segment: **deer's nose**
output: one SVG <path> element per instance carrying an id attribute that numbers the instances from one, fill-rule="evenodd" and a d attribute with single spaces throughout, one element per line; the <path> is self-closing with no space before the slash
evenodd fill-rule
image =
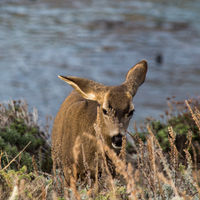
<path id="1" fill-rule="evenodd" d="M 118 149 L 122 147 L 122 133 L 121 135 L 120 133 L 112 137 L 112 146 L 117 149 Z"/>

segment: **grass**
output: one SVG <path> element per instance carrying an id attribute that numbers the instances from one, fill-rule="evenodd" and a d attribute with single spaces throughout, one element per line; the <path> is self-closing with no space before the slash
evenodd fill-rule
<path id="1" fill-rule="evenodd" d="M 7 105 L 0 105 L 0 161 L 1 165 L 0 172 L 0 199 L 8 199 L 10 200 L 19 199 L 93 199 L 98 200 L 133 199 L 174 199 L 186 199 L 196 200 L 200 199 L 200 162 L 199 158 L 200 146 L 200 112 L 199 99 L 182 102 L 176 102 L 172 99 L 169 104 L 169 108 L 163 117 L 159 120 L 148 119 L 139 132 L 136 128 L 134 136 L 129 133 L 135 144 L 134 149 L 136 153 L 129 153 L 129 147 L 126 152 L 126 140 L 123 140 L 123 147 L 119 157 L 107 146 L 101 138 L 100 128 L 98 126 L 98 120 L 95 126 L 97 136 L 98 140 L 99 153 L 96 158 L 103 171 L 100 178 L 98 175 L 98 165 L 96 168 L 96 181 L 91 180 L 88 174 L 85 183 L 81 182 L 76 173 L 76 168 L 75 164 L 70 180 L 71 185 L 67 187 L 61 171 L 57 170 L 57 175 L 54 177 L 51 173 L 51 168 L 50 155 L 46 153 L 50 148 L 47 142 L 46 134 L 37 124 L 37 118 L 36 114 L 30 113 L 25 103 L 12 101 Z M 111 174 L 107 157 L 117 174 L 115 178 Z M 76 145 L 73 151 L 75 155 L 78 154 Z M 87 162 L 85 159 L 83 167 L 87 168 Z M 43 162 L 48 164 L 42 164 Z"/>

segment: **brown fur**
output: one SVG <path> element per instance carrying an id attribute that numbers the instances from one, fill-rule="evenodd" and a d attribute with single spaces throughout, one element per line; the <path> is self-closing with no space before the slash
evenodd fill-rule
<path id="1" fill-rule="evenodd" d="M 95 153 L 98 153 L 97 142 L 95 139 L 96 135 L 94 128 L 94 124 L 96 123 L 97 113 L 97 106 L 99 106 L 99 126 L 101 130 L 101 134 L 106 145 L 116 151 L 113 145 L 113 137 L 119 134 L 124 135 L 131 117 L 127 115 L 133 110 L 132 99 L 140 85 L 144 82 L 147 70 L 147 65 L 146 61 L 142 61 L 131 68 L 127 74 L 125 82 L 118 86 L 106 86 L 93 81 L 76 77 L 68 77 L 60 76 L 58 77 L 70 84 L 75 89 L 65 100 L 61 106 L 59 111 L 55 119 L 52 132 L 52 157 L 54 164 L 54 174 L 57 166 L 61 168 L 64 172 L 65 178 L 69 184 L 69 177 L 72 172 L 72 166 L 76 164 L 77 173 L 81 176 L 85 173 L 84 158 L 87 163 L 88 167 L 91 171 L 91 176 L 95 175 L 96 162 L 95 159 Z M 78 155 L 74 156 L 74 146 L 76 146 L 75 153 Z"/>

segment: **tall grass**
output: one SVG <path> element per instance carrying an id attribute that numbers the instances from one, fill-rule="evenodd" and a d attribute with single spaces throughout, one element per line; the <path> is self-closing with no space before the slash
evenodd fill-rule
<path id="1" fill-rule="evenodd" d="M 96 156 L 95 179 L 90 179 L 90 170 L 84 156 L 84 148 L 78 139 L 73 149 L 74 157 L 78 159 L 80 152 L 80 148 L 82 148 L 84 164 L 87 173 L 84 181 L 79 179 L 76 169 L 76 161 L 70 176 L 70 185 L 66 184 L 62 170 L 56 168 L 56 174 L 53 178 L 52 174 L 41 172 L 37 167 L 37 161 L 33 160 L 33 169 L 30 173 L 25 165 L 17 170 L 13 170 L 8 167 L 0 168 L 0 199 L 63 199 L 90 199 L 103 200 L 110 199 L 114 200 L 122 199 L 126 200 L 151 199 L 159 200 L 170 199 L 181 199 L 185 200 L 189 199 L 193 200 L 200 199 L 200 171 L 198 155 L 198 151 L 200 151 L 200 145 L 194 136 L 194 132 L 200 135 L 200 114 L 199 107 L 194 105 L 190 101 L 185 101 L 185 105 L 191 117 L 198 129 L 190 129 L 185 133 L 186 137 L 183 147 L 183 151 L 181 151 L 177 144 L 178 134 L 177 129 L 170 124 L 167 128 L 167 132 L 168 148 L 164 148 L 162 141 L 158 137 L 156 130 L 150 123 L 145 126 L 148 133 L 141 137 L 139 133 L 133 135 L 129 133 L 135 144 L 136 155 L 127 153 L 126 148 L 126 140 L 123 139 L 123 147 L 120 154 L 118 155 L 106 145 L 101 135 L 98 119 L 95 125 L 96 137 L 94 137 L 85 133 L 85 137 L 92 140 L 96 140 L 99 150 Z M 7 152 L 3 151 L 0 155 L 0 161 L 2 163 L 1 156 Z M 112 176 L 114 172 L 117 176 Z M 9 165 L 11 160 L 7 161 Z"/>

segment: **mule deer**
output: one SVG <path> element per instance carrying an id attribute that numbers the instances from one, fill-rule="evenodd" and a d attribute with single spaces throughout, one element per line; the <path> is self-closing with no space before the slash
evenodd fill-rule
<path id="1" fill-rule="evenodd" d="M 52 132 L 52 157 L 54 165 L 54 173 L 56 167 L 59 166 L 64 170 L 64 176 L 68 183 L 73 164 L 76 164 L 77 172 L 80 176 L 84 174 L 84 158 L 87 163 L 89 169 L 93 171 L 95 164 L 95 155 L 98 150 L 97 147 L 97 143 L 91 139 L 96 137 L 94 125 L 97 119 L 97 109 L 99 115 L 100 131 L 105 144 L 116 152 L 118 152 L 122 146 L 122 136 L 124 136 L 131 118 L 134 112 L 134 107 L 132 100 L 138 88 L 145 80 L 147 69 L 147 62 L 143 60 L 130 69 L 127 74 L 124 82 L 118 86 L 107 86 L 87 79 L 69 76 L 60 76 L 58 77 L 71 85 L 75 89 L 71 93 L 65 100 L 61 106 L 59 111 L 55 119 Z M 77 151 L 74 155 L 74 148 Z M 87 135 L 92 137 L 87 137 Z"/>

